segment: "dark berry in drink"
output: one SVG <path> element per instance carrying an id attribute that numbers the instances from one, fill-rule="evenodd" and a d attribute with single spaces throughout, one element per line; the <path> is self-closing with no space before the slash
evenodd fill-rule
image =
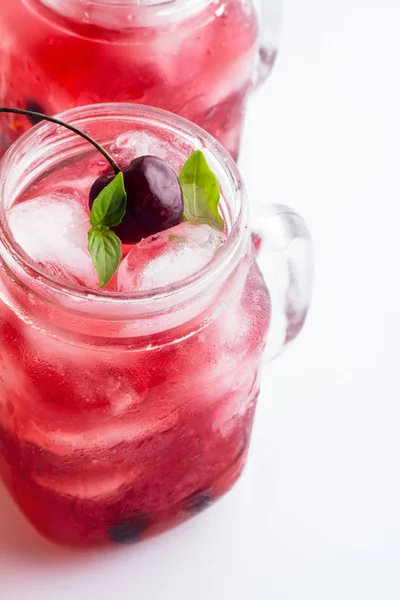
<path id="1" fill-rule="evenodd" d="M 110 527 L 108 533 L 108 537 L 112 542 L 119 543 L 132 543 L 140 540 L 144 531 L 151 525 L 151 519 L 146 515 L 139 515 L 118 523 Z"/>
<path id="2" fill-rule="evenodd" d="M 24 108 L 27 110 L 39 113 L 46 114 L 46 112 L 42 105 L 35 100 L 28 100 Z M 28 118 L 32 125 L 36 125 L 43 120 L 39 117 L 32 115 L 28 117 Z"/>
<path id="3" fill-rule="evenodd" d="M 194 494 L 187 498 L 185 504 L 188 509 L 193 512 L 201 512 L 213 504 L 214 500 L 212 493 L 208 490 L 203 490 Z"/>

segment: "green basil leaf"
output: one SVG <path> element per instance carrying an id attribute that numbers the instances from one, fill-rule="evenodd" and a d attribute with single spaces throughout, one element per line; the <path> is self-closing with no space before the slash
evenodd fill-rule
<path id="1" fill-rule="evenodd" d="M 220 193 L 218 181 L 215 175 L 210 169 L 203 153 L 199 149 L 189 157 L 179 173 L 178 178 L 182 189 L 184 200 L 184 216 L 185 220 L 203 222 L 211 226 L 220 230 L 224 229 L 224 221 L 219 213 L 218 208 L 220 197 Z"/>
<path id="2" fill-rule="evenodd" d="M 98 275 L 101 288 L 105 287 L 109 282 L 117 270 L 122 257 L 121 244 L 120 240 L 114 232 L 108 229 L 100 229 L 91 228 L 88 233 L 88 248 Z"/>
<path id="3" fill-rule="evenodd" d="M 124 185 L 123 172 L 119 172 L 115 177 L 100 193 L 94 201 L 91 209 L 90 218 L 91 227 L 100 229 L 106 227 L 110 228 L 115 227 L 120 224 L 125 214 L 127 197 Z"/>

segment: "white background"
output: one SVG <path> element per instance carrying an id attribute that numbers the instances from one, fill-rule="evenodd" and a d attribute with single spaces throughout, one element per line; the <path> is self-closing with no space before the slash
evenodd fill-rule
<path id="1" fill-rule="evenodd" d="M 316 255 L 315 297 L 306 329 L 293 347 L 266 369 L 247 470 L 235 489 L 212 508 L 180 528 L 137 546 L 86 554 L 59 549 L 40 539 L 19 515 L 4 492 L 0 490 L 0 596 L 2 600 L 90 599 L 193 600 L 315 600 L 396 599 L 400 598 L 400 412 L 399 408 L 400 248 L 400 3 L 396 0 L 287 0 L 281 50 L 275 70 L 267 85 L 251 100 L 241 164 L 253 201 L 290 203 L 306 217 L 314 236 Z"/>

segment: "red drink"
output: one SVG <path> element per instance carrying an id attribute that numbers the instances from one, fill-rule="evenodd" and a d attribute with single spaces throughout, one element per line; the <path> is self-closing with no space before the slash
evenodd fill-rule
<path id="1" fill-rule="evenodd" d="M 246 101 L 258 55 L 258 23 L 252 0 L 176 0 L 172 2 L 139 4 L 135 1 L 108 3 L 73 0 L 14 0 L 2 6 L 0 18 L 1 46 L 0 69 L 0 105 L 15 106 L 52 114 L 77 106 L 100 102 L 134 102 L 162 108 L 183 116 L 201 126 L 224 144 L 233 157 L 237 157 Z M 31 124 L 25 117 L 2 116 L 1 127 L 4 148 Z"/>
<path id="2" fill-rule="evenodd" d="M 241 181 L 231 158 L 204 133 L 190 124 L 153 110 L 111 105 L 74 110 L 68 119 L 106 145 L 123 166 L 137 154 L 159 154 L 177 171 L 195 147 L 202 147 L 220 183 L 226 230 L 221 233 L 206 225 L 184 223 L 123 250 L 126 256 L 106 293 L 91 288 L 96 287 L 86 252 L 89 188 L 105 166 L 104 160 L 79 138 L 49 124 L 18 141 L 0 166 L 1 235 L 0 320 L 0 473 L 17 503 L 36 528 L 47 537 L 65 543 L 78 545 L 103 540 L 122 541 L 144 538 L 191 516 L 223 495 L 239 477 L 245 462 L 259 388 L 258 373 L 269 320 L 269 297 L 262 277 L 254 262 Z M 28 256 L 17 247 L 9 228 Z"/>

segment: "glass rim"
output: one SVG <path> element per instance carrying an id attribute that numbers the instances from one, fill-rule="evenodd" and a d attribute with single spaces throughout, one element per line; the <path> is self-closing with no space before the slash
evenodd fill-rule
<path id="1" fill-rule="evenodd" d="M 61 280 L 45 270 L 27 255 L 23 248 L 17 244 L 8 225 L 4 203 L 5 184 L 8 170 L 25 144 L 37 136 L 39 132 L 47 145 L 61 127 L 49 122 L 39 123 L 24 133 L 10 147 L 0 161 L 0 242 L 13 259 L 25 273 L 42 283 L 53 292 L 66 294 L 80 300 L 89 298 L 101 302 L 129 303 L 172 298 L 214 278 L 217 273 L 223 273 L 241 248 L 243 235 L 246 228 L 247 212 L 248 207 L 243 182 L 235 162 L 227 150 L 208 133 L 195 124 L 184 118 L 164 110 L 140 104 L 111 102 L 86 105 L 70 109 L 57 114 L 57 118 L 72 124 L 79 128 L 79 121 L 115 117 L 140 119 L 141 123 L 145 122 L 174 132 L 195 142 L 210 153 L 223 170 L 233 194 L 239 199 L 238 209 L 232 220 L 232 224 L 225 241 L 221 248 L 206 265 L 191 275 L 171 284 L 148 290 L 141 290 L 127 293 L 114 291 L 95 290 Z M 62 128 L 66 135 L 72 135 L 67 129 Z"/>
<path id="2" fill-rule="evenodd" d="M 180 5 L 185 4 L 194 6 L 212 2 L 212 0 L 67 0 L 69 5 L 81 5 L 83 8 L 93 6 L 108 8 L 113 7 L 119 8 L 139 7 L 145 9 L 150 9 L 160 7 L 169 7 L 173 10 L 176 10 L 176 5 Z M 38 0 L 47 6 L 51 5 L 55 0 Z"/>

